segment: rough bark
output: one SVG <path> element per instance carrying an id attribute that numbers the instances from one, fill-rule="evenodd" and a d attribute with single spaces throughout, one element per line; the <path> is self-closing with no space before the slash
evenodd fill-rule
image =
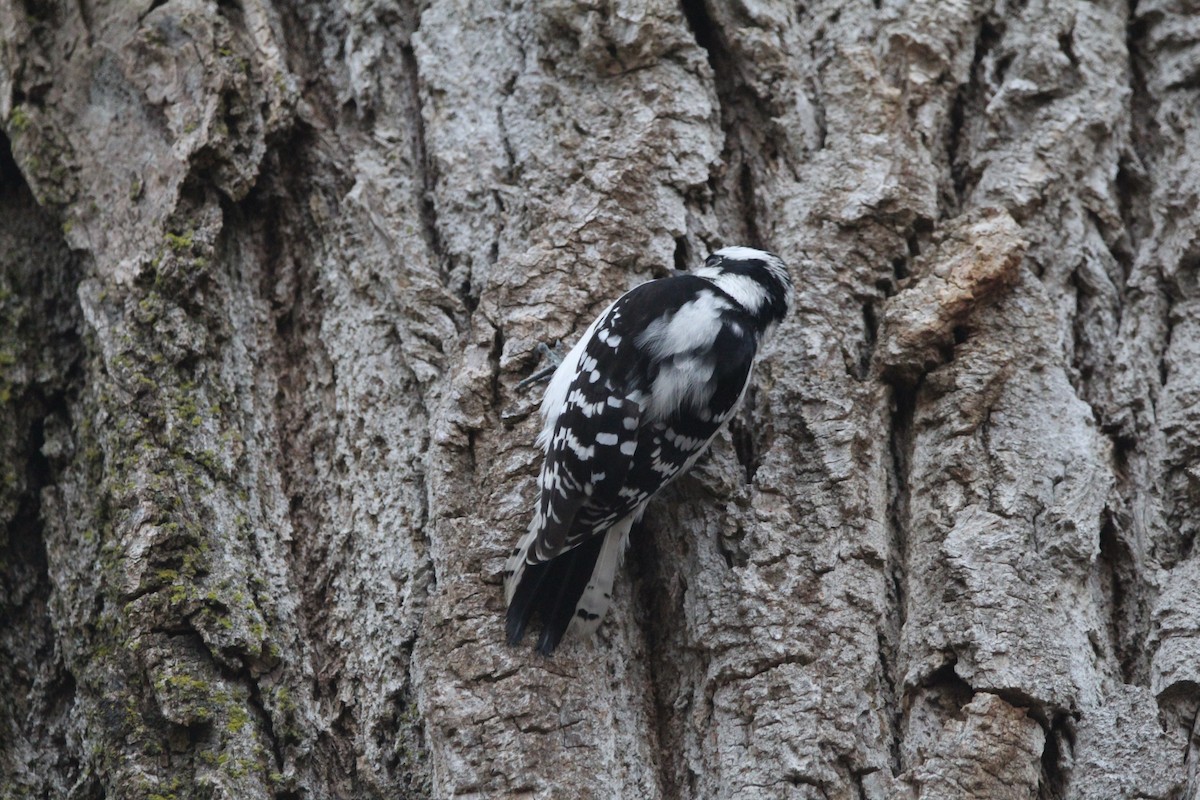
<path id="1" fill-rule="evenodd" d="M 233 0 L 0 0 L 0 797 L 105 797 L 1186 798 L 1200 795 L 1200 123 L 1200 10 L 1183 0 L 877 3 L 682 0 L 434 0 L 424 3 Z M 550 660 L 502 643 L 501 563 L 530 514 L 536 471 L 537 392 L 516 387 L 536 366 L 538 342 L 570 341 L 619 292 L 735 242 L 781 253 L 798 279 L 797 309 L 771 346 L 740 416 L 695 471 L 663 494 L 637 530 L 611 615 L 595 641 L 566 643 Z"/>

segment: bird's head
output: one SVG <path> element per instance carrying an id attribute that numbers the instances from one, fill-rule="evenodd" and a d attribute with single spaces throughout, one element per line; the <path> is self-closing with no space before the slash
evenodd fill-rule
<path id="1" fill-rule="evenodd" d="M 785 264 L 778 256 L 770 252 L 742 246 L 724 247 L 710 255 L 703 266 L 692 273 L 709 280 L 731 297 L 758 322 L 760 332 L 766 334 L 773 330 L 792 308 L 794 295 L 792 280 Z"/>

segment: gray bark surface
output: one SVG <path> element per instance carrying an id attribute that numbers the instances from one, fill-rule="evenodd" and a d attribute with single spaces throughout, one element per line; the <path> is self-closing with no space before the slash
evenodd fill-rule
<path id="1" fill-rule="evenodd" d="M 0 798 L 170 798 L 1200 798 L 1200 8 L 1184 0 L 849 2 L 586 0 L 276 2 L 266 0 L 0 0 Z M 566 641 L 551 660 L 503 643 L 501 565 L 532 513 L 539 392 L 516 387 L 538 364 L 537 343 L 570 342 L 620 292 L 728 244 L 763 245 L 785 257 L 797 282 L 797 306 L 758 367 L 744 410 L 696 469 L 651 505 L 617 583 L 613 609 L 595 641 Z"/>

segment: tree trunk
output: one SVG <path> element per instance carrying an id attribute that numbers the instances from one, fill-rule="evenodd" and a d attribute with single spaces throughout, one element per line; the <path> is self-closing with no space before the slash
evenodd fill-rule
<path id="1" fill-rule="evenodd" d="M 1183 0 L 813 3 L 634 0 L 434 0 L 418 7 L 375 0 L 273 3 L 266 0 L 0 0 L 0 777 L 0 797 L 1196 798 L 1200 788 L 1200 30 Z M 651 504 L 618 581 L 612 612 L 594 641 L 567 640 L 550 660 L 503 643 L 501 568 L 533 509 L 540 390 L 517 387 L 538 365 L 537 343 L 570 342 L 620 292 L 729 243 L 771 248 L 786 259 L 797 282 L 797 308 L 767 351 L 741 414 L 698 467 Z"/>

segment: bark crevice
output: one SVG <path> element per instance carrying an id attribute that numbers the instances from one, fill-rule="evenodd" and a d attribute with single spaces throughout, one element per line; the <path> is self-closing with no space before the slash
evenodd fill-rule
<path id="1" fill-rule="evenodd" d="M 57 220 L 38 205 L 12 155 L 9 137 L 0 130 L 0 328 L 0 748 L 1 793 L 18 795 L 95 797 L 103 792 L 94 777 L 90 777 L 86 755 L 71 746 L 80 736 L 75 710 L 81 690 L 59 638 L 62 622 L 57 617 L 55 580 L 63 555 L 55 517 L 65 471 L 86 447 L 74 433 L 83 376 L 80 366 L 86 354 L 76 296 L 83 264 L 67 249 Z"/>
<path id="2" fill-rule="evenodd" d="M 968 197 L 979 177 L 972 169 L 970 154 L 963 152 L 968 115 L 973 119 L 982 113 L 988 90 L 1002 83 L 1007 64 L 1003 61 L 993 65 L 989 57 L 1002 40 L 1003 30 L 987 13 L 980 18 L 974 47 L 968 82 L 957 89 L 947 120 L 949 125 L 946 148 L 946 163 L 950 166 L 954 205 L 942 214 L 943 219 L 955 216 L 967 207 Z"/>
<path id="3" fill-rule="evenodd" d="M 725 138 L 721 159 L 722 167 L 713 173 L 710 182 L 714 197 L 714 206 L 727 220 L 731 213 L 721 211 L 726 207 L 735 210 L 736 225 L 726 233 L 728 240 L 754 247 L 766 247 L 762 234 L 764 223 L 762 210 L 756 203 L 756 172 L 762 171 L 763 165 L 779 159 L 778 143 L 786 140 L 765 103 L 740 75 L 737 58 L 724 40 L 725 32 L 712 16 L 706 0 L 680 0 L 684 16 L 696 42 L 705 52 L 714 76 L 714 89 L 719 102 L 721 125 Z"/>
<path id="4" fill-rule="evenodd" d="M 892 460 L 888 471 L 889 493 L 887 509 L 888 548 L 885 566 L 886 584 L 885 625 L 879 632 L 880 671 L 886 707 L 889 711 L 889 752 L 893 774 L 897 775 L 903 770 L 902 747 L 905 707 L 900 670 L 901 636 L 906 620 L 909 527 L 911 523 L 909 503 L 909 486 L 914 443 L 914 429 L 919 383 L 915 386 L 892 384 L 892 409 L 889 434 L 889 447 Z"/>
<path id="5" fill-rule="evenodd" d="M 452 280 L 454 264 L 449 263 L 439 228 L 436 195 L 437 174 L 428 150 L 421 95 L 421 80 L 418 61 L 411 40 L 419 25 L 419 15 L 412 13 L 411 28 L 405 29 L 399 52 L 404 73 L 405 99 L 412 125 L 410 139 L 412 161 L 417 167 L 419 180 L 414 183 L 419 189 L 418 206 L 420 210 L 421 228 L 427 249 L 437 261 L 444 280 L 448 283 Z M 469 276 L 461 286 L 451 287 L 469 309 L 473 309 L 478 299 L 472 299 L 472 289 Z"/>

